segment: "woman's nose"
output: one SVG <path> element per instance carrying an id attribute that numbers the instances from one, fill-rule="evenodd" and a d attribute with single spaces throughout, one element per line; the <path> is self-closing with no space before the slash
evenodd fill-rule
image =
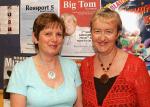
<path id="1" fill-rule="evenodd" d="M 98 38 L 99 40 L 104 41 L 105 39 L 106 38 L 104 33 L 101 33 Z"/>
<path id="2" fill-rule="evenodd" d="M 54 42 L 58 41 L 57 40 L 57 36 L 54 34 L 53 33 L 51 40 Z"/>

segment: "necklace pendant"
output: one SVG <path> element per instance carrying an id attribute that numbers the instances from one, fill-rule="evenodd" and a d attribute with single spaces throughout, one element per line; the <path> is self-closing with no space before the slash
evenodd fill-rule
<path id="1" fill-rule="evenodd" d="M 108 82 L 109 78 L 110 77 L 106 74 L 103 74 L 100 78 L 100 83 L 105 84 Z"/>
<path id="2" fill-rule="evenodd" d="M 54 80 L 56 77 L 56 75 L 54 71 L 49 71 L 47 75 L 48 75 L 48 78 Z"/>

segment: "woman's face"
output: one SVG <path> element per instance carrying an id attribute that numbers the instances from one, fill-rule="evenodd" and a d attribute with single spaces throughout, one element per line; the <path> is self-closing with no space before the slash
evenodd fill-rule
<path id="1" fill-rule="evenodd" d="M 63 33 L 62 29 L 61 29 L 58 27 L 50 27 L 43 29 L 39 34 L 39 40 L 37 41 L 39 48 L 39 52 L 44 53 L 48 55 L 54 56 L 58 54 L 62 46 L 63 42 Z"/>
<path id="2" fill-rule="evenodd" d="M 68 35 L 69 36 L 73 34 L 75 32 L 76 28 L 76 24 L 71 16 L 67 16 L 65 20 L 64 18 L 65 27 L 66 25 L 66 32 Z"/>
<path id="3" fill-rule="evenodd" d="M 109 54 L 116 45 L 115 44 L 116 41 L 119 35 L 118 31 L 117 30 L 117 22 L 115 20 L 111 19 L 106 19 L 101 18 L 97 19 L 93 22 L 92 27 L 92 33 L 91 31 L 92 35 L 93 47 L 95 48 L 98 53 L 105 54 Z"/>

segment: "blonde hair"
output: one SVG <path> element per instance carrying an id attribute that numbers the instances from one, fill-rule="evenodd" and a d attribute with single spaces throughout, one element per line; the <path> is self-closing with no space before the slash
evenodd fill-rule
<path id="1" fill-rule="evenodd" d="M 76 25 L 77 21 L 76 17 L 72 14 L 67 13 L 63 13 L 61 16 L 61 17 L 64 21 L 69 15 L 70 18 L 71 16 L 73 21 Z"/>
<path id="2" fill-rule="evenodd" d="M 102 8 L 98 10 L 97 10 L 93 16 L 90 23 L 91 30 L 92 30 L 93 24 L 94 21 L 100 18 L 102 18 L 106 20 L 113 19 L 116 21 L 117 25 L 117 30 L 118 32 L 122 30 L 122 22 L 119 14 L 115 11 L 108 8 Z"/>

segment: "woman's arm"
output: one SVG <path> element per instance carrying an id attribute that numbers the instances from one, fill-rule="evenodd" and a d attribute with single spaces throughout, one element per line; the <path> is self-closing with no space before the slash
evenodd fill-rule
<path id="1" fill-rule="evenodd" d="M 12 93 L 10 95 L 10 103 L 11 107 L 26 107 L 26 97 L 20 94 Z"/>
<path id="2" fill-rule="evenodd" d="M 83 107 L 82 100 L 82 91 L 81 84 L 78 88 L 77 86 L 77 99 L 74 105 L 74 107 Z"/>
<path id="3" fill-rule="evenodd" d="M 137 69 L 134 71 L 137 71 L 135 77 L 135 84 L 137 96 L 138 101 L 139 105 L 139 107 L 148 107 L 150 104 L 150 75 L 149 75 L 146 67 L 144 62 L 142 61 L 141 60 L 138 64 Z"/>

